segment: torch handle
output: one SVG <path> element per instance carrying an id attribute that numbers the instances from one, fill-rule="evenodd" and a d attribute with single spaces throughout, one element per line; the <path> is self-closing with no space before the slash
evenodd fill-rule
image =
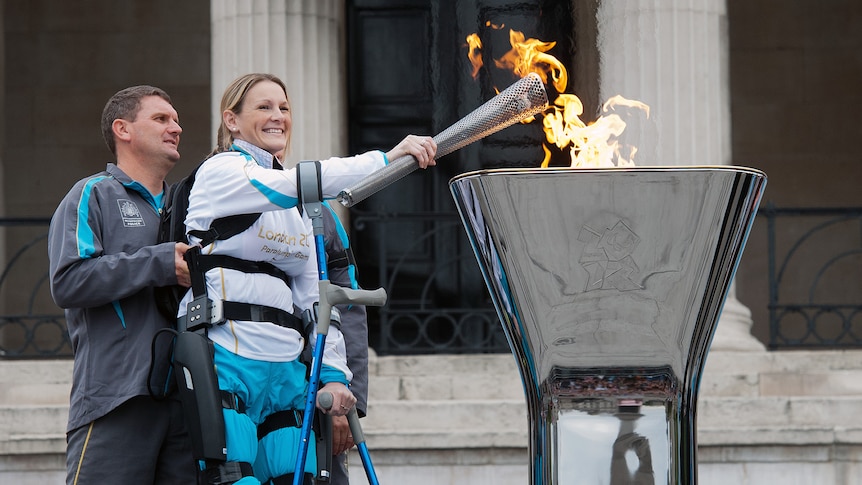
<path id="1" fill-rule="evenodd" d="M 345 207 L 350 207 L 363 200 L 389 185 L 403 178 L 419 168 L 418 161 L 410 154 L 396 159 L 371 175 L 361 180 L 352 187 L 346 189 L 339 194 L 338 199 Z M 447 152 L 447 143 L 438 136 L 433 138 L 437 144 L 437 152 L 435 158 L 439 158 L 453 151 L 451 147 Z"/>

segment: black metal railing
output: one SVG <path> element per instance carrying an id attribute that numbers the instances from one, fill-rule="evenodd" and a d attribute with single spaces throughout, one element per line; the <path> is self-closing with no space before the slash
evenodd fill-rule
<path id="1" fill-rule="evenodd" d="M 365 288 L 385 287 L 388 293 L 387 304 L 381 308 L 369 308 L 369 344 L 381 355 L 440 353 L 507 353 L 509 348 L 457 214 L 444 212 L 406 214 L 353 214 L 354 246 L 360 259 L 360 280 Z M 767 222 L 769 349 L 812 348 L 859 348 L 862 342 L 862 208 L 777 208 L 767 203 L 757 216 Z M 0 218 L 0 228 L 6 256 L 0 279 L 0 359 L 71 357 L 71 349 L 63 313 L 51 300 L 47 283 L 48 269 L 46 242 L 49 218 Z"/>
<path id="2" fill-rule="evenodd" d="M 760 212 L 760 216 L 767 219 L 769 298 L 770 349 L 791 348 L 859 348 L 862 344 L 862 239 L 862 208 L 777 208 L 768 203 Z"/>
<path id="3" fill-rule="evenodd" d="M 401 214 L 354 214 L 352 227 L 355 241 L 371 241 L 370 245 L 376 247 L 372 254 L 367 253 L 368 242 L 356 251 L 360 262 L 360 280 L 366 288 L 383 286 L 388 292 L 387 304 L 380 308 L 369 308 L 369 343 L 381 355 L 444 353 L 508 353 L 509 347 L 459 218 L 451 211 Z"/>
<path id="4" fill-rule="evenodd" d="M 13 359 L 66 358 L 72 355 L 64 312 L 53 303 L 48 285 L 47 237 L 49 218 L 0 218 L 0 234 L 5 245 L 5 255 L 3 269 L 0 275 L 0 358 Z"/>
<path id="5" fill-rule="evenodd" d="M 427 230 L 397 248 L 380 245 L 379 261 L 386 262 L 373 272 L 390 295 L 386 305 L 381 309 L 370 308 L 370 344 L 379 354 L 469 353 L 508 352 L 508 345 L 479 274 L 478 267 L 466 241 L 464 232 L 455 214 L 381 215 L 354 218 L 355 226 L 364 229 L 374 227 L 379 231 L 391 230 L 393 224 L 422 224 Z M 0 358 L 13 359 L 64 358 L 72 355 L 63 311 L 53 303 L 47 283 L 48 267 L 46 242 L 49 218 L 0 218 L 0 228 L 7 246 L 5 266 L 0 277 Z M 423 250 L 441 238 L 455 239 L 456 252 L 437 251 L 433 260 L 426 257 L 416 258 L 413 252 Z M 462 272 L 465 268 L 468 274 L 453 278 L 442 274 L 447 271 Z M 444 279 L 447 290 L 444 295 L 433 286 Z M 417 264 L 421 264 L 421 283 L 417 279 Z M 451 295 L 473 295 L 468 298 L 452 299 Z M 465 281 L 472 281 L 470 290 L 464 290 Z"/>

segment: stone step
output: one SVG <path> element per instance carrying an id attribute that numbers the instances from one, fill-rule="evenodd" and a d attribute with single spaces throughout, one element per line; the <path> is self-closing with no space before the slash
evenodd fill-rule
<path id="1" fill-rule="evenodd" d="M 698 403 L 698 428 L 768 428 L 786 426 L 794 428 L 817 427 L 827 427 L 862 428 L 862 422 L 858 417 L 862 404 L 862 396 L 839 396 L 835 397 L 821 397 L 701 398 Z M 453 400 L 447 401 L 380 401 L 370 403 L 367 417 L 362 420 L 363 427 L 377 431 L 412 429 L 417 430 L 473 430 L 518 429 L 526 431 L 527 418 L 525 403 L 521 400 L 498 400 L 494 401 L 474 400 Z"/>
<path id="2" fill-rule="evenodd" d="M 522 399 L 524 395 L 523 387 L 519 376 L 513 368 L 510 372 L 501 372 L 485 374 L 426 375 L 405 376 L 401 377 L 388 375 L 381 376 L 371 375 L 369 379 L 369 402 L 405 400 L 411 401 L 466 400 L 484 399 L 489 400 L 513 400 Z"/>
<path id="3" fill-rule="evenodd" d="M 526 446 L 528 435 L 526 412 L 524 403 L 509 401 L 442 401 L 430 402 L 384 401 L 371 404 L 368 416 L 360 421 L 370 447 L 381 449 L 477 448 L 489 447 L 502 448 Z M 703 398 L 698 405 L 698 441 L 700 445 L 720 445 L 730 443 L 768 444 L 862 443 L 862 426 L 857 417 L 858 409 L 862 409 L 862 399 L 856 397 L 830 398 Z M 0 406 L 0 453 L 62 452 L 64 448 L 64 432 L 68 409 L 64 406 L 7 406 Z"/>
<path id="4" fill-rule="evenodd" d="M 65 431 L 68 414 L 68 405 L 14 405 L 2 404 L 0 408 L 0 455 L 63 453 L 65 449 Z"/>
<path id="5" fill-rule="evenodd" d="M 460 450 L 474 448 L 484 449 L 491 448 L 527 448 L 529 437 L 527 431 L 506 429 L 484 430 L 479 429 L 461 430 L 380 430 L 372 428 L 368 429 L 362 428 L 366 438 L 366 445 L 374 454 L 374 450 L 445 450 L 449 449 Z"/>
<path id="6" fill-rule="evenodd" d="M 723 373 L 705 372 L 700 389 L 701 397 L 719 397 L 742 396 L 752 397 L 807 396 L 862 396 L 862 370 L 837 370 L 833 371 L 809 370 L 810 371 L 792 373 L 775 371 Z"/>
<path id="7" fill-rule="evenodd" d="M 496 372 L 503 368 L 516 372 L 515 361 L 511 354 L 493 354 L 456 355 L 444 354 L 406 356 L 388 356 L 380 357 L 374 356 L 370 357 L 369 369 L 370 373 L 380 376 L 390 375 L 397 376 L 444 375 L 467 374 L 484 374 Z"/>
<path id="8" fill-rule="evenodd" d="M 34 360 L 32 361 L 6 361 L 0 362 L 0 389 L 4 389 L 0 396 L 0 405 L 13 405 L 23 403 L 34 405 L 57 405 L 68 404 L 71 384 L 72 366 L 72 360 Z"/>
<path id="9" fill-rule="evenodd" d="M 68 416 L 68 405 L 5 405 L 0 407 L 0 435 L 10 436 L 17 435 L 34 435 L 64 433 Z"/>
<path id="10" fill-rule="evenodd" d="M 792 351 L 754 352 L 716 351 L 709 352 L 706 363 L 706 373 L 724 373 L 730 368 L 731 372 L 741 369 L 748 373 L 776 372 L 781 373 L 817 373 L 847 370 L 862 370 L 862 350 L 839 350 L 831 351 L 815 350 L 809 351 L 796 350 Z"/>
<path id="11" fill-rule="evenodd" d="M 479 358 L 475 367 L 465 358 L 391 358 L 379 359 L 373 368 L 383 370 L 382 375 L 371 375 L 372 396 L 369 403 L 369 415 L 361 421 L 370 446 L 384 449 L 418 449 L 458 447 L 480 447 L 508 448 L 526 446 L 528 434 L 526 409 L 519 375 L 508 358 Z M 859 390 L 860 371 L 847 366 L 827 372 L 830 364 L 821 358 L 819 365 L 803 366 L 771 358 L 750 359 L 751 372 L 718 372 L 706 373 L 698 406 L 698 437 L 700 445 L 721 445 L 739 443 L 808 443 L 812 440 L 823 443 L 862 442 L 862 422 L 858 418 L 858 410 L 862 408 L 862 394 Z M 71 370 L 70 361 L 55 362 L 1 362 L 0 383 L 5 392 L 0 407 L 0 452 L 19 453 L 63 452 L 63 437 L 68 409 L 68 381 Z"/>
<path id="12" fill-rule="evenodd" d="M 862 396 L 862 351 L 829 352 L 802 351 L 797 352 L 714 352 L 710 354 L 700 388 L 700 397 L 843 396 Z M 473 399 L 512 400 L 523 398 L 523 387 L 513 358 L 502 353 L 488 356 L 441 356 L 373 357 L 370 369 L 369 401 L 420 400 L 469 400 Z"/>
<path id="13" fill-rule="evenodd" d="M 363 428 L 377 432 L 401 431 L 408 429 L 415 431 L 500 430 L 527 430 L 527 420 L 526 407 L 522 400 L 513 401 L 509 400 L 485 401 L 473 400 L 451 400 L 449 401 L 378 401 L 369 403 L 368 416 L 362 419 Z"/>
<path id="14" fill-rule="evenodd" d="M 859 418 L 859 411 L 862 407 L 862 396 L 808 397 L 788 396 L 783 397 L 756 397 L 752 398 L 738 397 L 703 398 L 698 401 L 698 426 L 706 428 L 741 427 L 765 428 L 783 426 L 794 428 L 805 427 L 828 426 L 850 428 L 862 428 L 862 422 Z"/>
<path id="15" fill-rule="evenodd" d="M 862 350 L 838 351 L 791 351 L 755 352 L 714 351 L 709 353 L 706 363 L 707 374 L 798 374 L 824 374 L 839 371 L 862 372 Z M 369 369 L 371 375 L 380 376 L 410 377 L 423 376 L 448 376 L 480 374 L 485 375 L 503 372 L 517 375 L 517 369 L 514 358 L 509 354 L 459 355 L 386 356 L 380 357 L 372 355 Z"/>
<path id="16" fill-rule="evenodd" d="M 844 351 L 726 352 L 713 352 L 709 354 L 700 390 L 702 397 L 791 397 L 862 396 L 862 351 Z"/>
<path id="17" fill-rule="evenodd" d="M 711 352 L 701 386 L 701 397 L 808 396 L 862 396 L 862 351 L 827 352 L 797 351 L 791 352 Z M 513 357 L 507 354 L 485 355 L 447 355 L 388 357 L 372 357 L 370 365 L 370 401 L 411 400 L 515 400 L 523 398 L 523 387 Z M 0 361 L 0 405 L 25 402 L 29 404 L 64 404 L 68 402 L 72 365 L 71 360 L 48 360 L 44 361 Z"/>
<path id="18" fill-rule="evenodd" d="M 786 446 L 820 443 L 826 446 L 836 443 L 862 443 L 862 422 L 858 418 L 858 410 L 862 408 L 862 396 L 832 398 L 814 397 L 758 398 L 704 398 L 698 402 L 698 444 L 706 446 L 714 446 L 747 443 L 753 445 L 779 445 Z M 526 406 L 521 401 L 436 401 L 420 402 L 398 401 L 382 401 L 369 404 L 369 415 L 361 420 L 369 447 L 381 449 L 398 449 L 462 447 L 499 447 L 526 446 L 528 439 Z"/>

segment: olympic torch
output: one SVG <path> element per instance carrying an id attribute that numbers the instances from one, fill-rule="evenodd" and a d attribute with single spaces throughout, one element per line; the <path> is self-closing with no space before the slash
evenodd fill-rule
<path id="1" fill-rule="evenodd" d="M 534 72 L 516 82 L 469 114 L 434 137 L 437 147 L 436 158 L 440 158 L 461 148 L 514 124 L 544 111 L 548 106 L 548 100 L 544 85 L 539 75 Z M 344 190 L 338 196 L 339 202 L 347 207 L 351 207 L 414 171 L 418 168 L 418 163 L 413 156 L 408 155 L 392 161 L 385 167 L 369 175 L 355 185 Z"/>

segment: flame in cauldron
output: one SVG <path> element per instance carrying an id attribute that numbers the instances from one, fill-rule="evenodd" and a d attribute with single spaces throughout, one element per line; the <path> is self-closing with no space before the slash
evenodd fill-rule
<path id="1" fill-rule="evenodd" d="M 541 116 L 547 143 L 542 145 L 545 155 L 541 167 L 548 167 L 552 156 L 548 145 L 553 145 L 562 150 L 569 150 L 572 167 L 596 167 L 633 166 L 637 148 L 620 143 L 619 138 L 627 126 L 622 117 L 613 111 L 619 106 L 641 110 L 648 118 L 649 106 L 639 101 L 627 99 L 619 95 L 613 96 L 604 103 L 600 114 L 595 121 L 589 123 L 582 121 L 584 107 L 577 95 L 565 93 L 569 76 L 564 65 L 548 52 L 557 42 L 544 42 L 538 39 L 526 38 L 522 32 L 510 30 L 509 40 L 512 48 L 500 58 L 494 61 L 497 68 L 508 70 L 522 78 L 531 72 L 537 73 L 545 84 L 550 84 L 560 93 Z M 465 38 L 469 49 L 468 58 L 472 66 L 472 77 L 477 78 L 484 64 L 481 39 L 475 32 Z M 521 122 L 528 123 L 534 121 L 532 117 Z M 493 29 L 503 28 L 489 24 Z"/>

